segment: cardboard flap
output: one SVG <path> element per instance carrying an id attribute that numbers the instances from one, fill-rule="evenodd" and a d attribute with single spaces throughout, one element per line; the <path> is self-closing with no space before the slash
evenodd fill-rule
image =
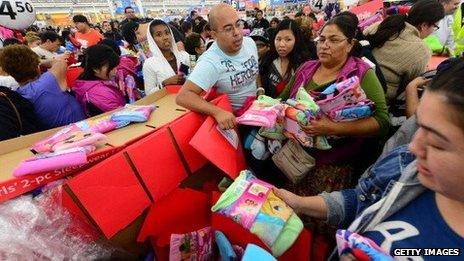
<path id="1" fill-rule="evenodd" d="M 232 112 L 232 106 L 230 102 L 228 97 L 224 94 L 223 94 L 219 96 L 214 98 L 211 102 L 213 104 L 224 110 Z"/>
<path id="2" fill-rule="evenodd" d="M 211 101 L 218 97 L 220 95 L 217 91 L 217 88 L 213 86 L 212 88 L 203 94 L 203 98 L 207 101 Z"/>
<path id="3" fill-rule="evenodd" d="M 74 83 L 82 72 L 84 71 L 82 67 L 68 67 L 66 76 L 67 86 L 70 88 L 72 88 Z"/>
<path id="4" fill-rule="evenodd" d="M 73 224 L 75 223 L 76 226 L 72 226 L 69 231 L 72 234 L 81 235 L 85 235 L 90 237 L 94 240 L 98 240 L 98 237 L 101 237 L 101 233 L 96 232 L 99 231 L 94 225 L 88 218 L 75 202 L 73 198 L 66 191 L 66 185 L 63 186 L 62 194 L 61 203 L 64 208 L 71 214 Z M 78 229 L 75 228 L 78 227 Z"/>
<path id="5" fill-rule="evenodd" d="M 107 238 L 111 238 L 113 236 L 132 222 L 151 204 L 150 200 L 137 179 L 133 171 L 121 152 L 78 175 L 67 183 L 71 191 L 96 223 Z"/>
<path id="6" fill-rule="evenodd" d="M 156 201 L 172 191 L 187 177 L 187 173 L 183 164 L 175 148 L 166 126 L 147 137 L 135 143 L 127 148 L 127 152 L 134 165 L 152 197 Z"/>
<path id="7" fill-rule="evenodd" d="M 174 138 L 187 162 L 189 168 L 192 173 L 196 172 L 209 161 L 201 154 L 190 145 L 189 142 L 201 126 L 205 119 L 205 116 L 199 113 L 189 112 L 189 113 L 173 122 L 169 126 L 173 134 Z"/>
<path id="8" fill-rule="evenodd" d="M 209 194 L 189 189 L 180 189 L 178 188 L 167 196 L 154 203 L 150 209 L 147 217 L 142 228 L 138 238 L 139 243 L 145 241 L 147 237 L 153 237 L 158 239 L 158 245 L 165 246 L 169 244 L 171 234 L 182 234 L 194 231 L 211 225 L 211 199 Z"/>
<path id="9" fill-rule="evenodd" d="M 208 117 L 197 132 L 190 142 L 190 145 L 194 148 L 212 163 L 233 179 L 237 177 L 240 171 L 246 168 L 241 142 L 240 141 L 236 150 L 232 144 L 228 142 L 224 136 L 216 128 L 217 125 L 215 121 L 212 117 Z"/>
<path id="10" fill-rule="evenodd" d="M 169 86 L 165 86 L 165 90 L 166 89 L 168 93 L 175 94 L 177 94 L 180 90 L 182 87 L 182 85 L 167 85 Z"/>

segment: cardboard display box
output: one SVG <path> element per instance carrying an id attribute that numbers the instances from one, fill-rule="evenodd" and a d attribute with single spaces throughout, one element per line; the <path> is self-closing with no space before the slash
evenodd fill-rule
<path id="1" fill-rule="evenodd" d="M 184 184 L 191 184 L 204 183 L 211 177 L 215 178 L 216 184 L 219 179 L 217 171 L 223 175 L 235 176 L 240 171 L 225 173 L 218 168 L 210 168 L 216 173 L 206 173 L 207 166 L 216 162 L 212 162 L 190 145 L 192 138 L 197 137 L 204 142 L 198 147 L 206 152 L 218 151 L 218 147 L 231 147 L 215 157 L 221 162 L 232 162 L 241 156 L 241 150 L 235 149 L 221 136 L 210 137 L 210 132 L 203 133 L 199 130 L 209 128 L 210 121 L 205 121 L 205 116 L 190 112 L 181 116 L 163 127 L 156 129 L 144 137 L 133 142 L 125 142 L 129 145 L 109 158 L 93 166 L 67 181 L 66 185 L 68 194 L 72 197 L 72 204 L 68 201 L 65 207 L 76 213 L 76 206 L 83 215 L 94 224 L 105 238 L 111 239 L 117 234 L 124 233 L 149 205 L 155 205 Z M 214 101 L 228 105 L 228 99 L 223 96 Z M 214 133 L 219 131 L 215 128 L 210 128 Z M 235 162 L 232 166 L 239 166 Z"/>
<path id="2" fill-rule="evenodd" d="M 70 168 L 65 168 L 44 173 L 24 176 L 20 178 L 12 176 L 13 169 L 24 159 L 34 156 L 30 149 L 33 144 L 54 134 L 62 128 L 58 128 L 45 131 L 0 142 L 0 202 L 7 200 L 33 190 L 50 182 L 78 172 L 87 168 L 118 152 L 128 145 L 152 133 L 157 129 L 181 116 L 187 114 L 187 110 L 175 104 L 175 95 L 179 89 L 178 87 L 169 87 L 146 97 L 136 102 L 137 105 L 143 105 L 154 104 L 158 107 L 152 114 L 149 120 L 144 123 L 132 124 L 126 127 L 105 134 L 108 138 L 103 142 L 97 143 L 97 150 L 93 153 L 89 155 L 89 163 L 82 166 Z M 93 118 L 101 117 L 113 113 L 109 112 Z"/>
<path id="3" fill-rule="evenodd" d="M 155 104 L 157 108 L 147 122 L 130 125 L 124 128 L 107 133 L 107 139 L 98 145 L 98 150 L 89 156 L 93 161 L 84 166 L 24 177 L 28 179 L 41 180 L 8 192 L 8 187 L 4 188 L 8 193 L 0 194 L 0 202 L 42 186 L 53 179 L 62 178 L 70 174 L 77 174 L 67 180 L 65 187 L 64 207 L 91 223 L 103 237 L 136 254 L 139 248 L 136 239 L 148 208 L 180 187 L 186 179 L 204 174 L 203 170 L 210 164 L 214 164 L 228 176 L 235 177 L 245 167 L 241 145 L 235 149 L 218 131 L 212 118 L 188 111 L 175 103 L 175 95 L 179 88 L 167 88 L 142 99 L 136 103 L 140 105 Z M 0 182 L 0 192 L 7 182 L 17 183 L 21 181 L 11 176 L 11 172 L 20 161 L 33 155 L 28 149 L 36 142 L 52 135 L 59 129 L 55 129 L 0 143 L 1 152 L 0 157 L 2 178 Z M 231 110 L 228 98 L 223 94 L 210 102 L 225 109 Z"/>

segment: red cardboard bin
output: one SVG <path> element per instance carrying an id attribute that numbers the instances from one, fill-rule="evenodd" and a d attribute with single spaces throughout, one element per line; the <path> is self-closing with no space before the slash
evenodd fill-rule
<path id="1" fill-rule="evenodd" d="M 148 208 L 151 202 L 135 175 L 131 167 L 125 158 L 122 152 L 121 152 L 85 171 L 67 182 L 69 189 L 85 210 L 107 238 L 110 238 L 123 229 L 129 224 L 139 217 L 146 208 Z"/>
<path id="2" fill-rule="evenodd" d="M 135 143 L 127 148 L 127 152 L 136 169 L 147 188 L 151 196 L 155 201 L 165 196 L 176 188 L 187 177 L 187 173 L 179 155 L 171 138 L 167 127 L 164 127 L 147 137 Z"/>

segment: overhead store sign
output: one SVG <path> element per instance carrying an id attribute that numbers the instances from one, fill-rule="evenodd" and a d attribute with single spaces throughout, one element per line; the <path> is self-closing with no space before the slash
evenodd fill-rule
<path id="1" fill-rule="evenodd" d="M 0 6 L 0 25 L 10 29 L 21 30 L 26 28 L 30 26 L 36 19 L 36 12 L 30 1 L 26 0 L 2 0 Z"/>
<path id="2" fill-rule="evenodd" d="M 113 0 L 113 1 L 115 8 L 115 13 L 120 14 L 124 14 L 124 9 L 127 7 L 131 7 L 135 10 L 133 11 L 140 13 L 140 11 L 137 5 L 133 1 L 129 0 Z"/>

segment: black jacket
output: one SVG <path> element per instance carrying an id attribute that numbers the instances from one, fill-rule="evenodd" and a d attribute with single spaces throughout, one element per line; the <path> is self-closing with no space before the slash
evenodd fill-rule
<path id="1" fill-rule="evenodd" d="M 261 28 L 268 29 L 270 26 L 270 24 L 268 20 L 264 18 L 260 19 L 262 20 L 255 19 L 253 26 L 253 29 L 257 28 Z"/>
<path id="2" fill-rule="evenodd" d="M 16 92 L 0 85 L 0 141 L 17 137 L 33 133 L 41 130 L 33 105 L 26 99 Z"/>

